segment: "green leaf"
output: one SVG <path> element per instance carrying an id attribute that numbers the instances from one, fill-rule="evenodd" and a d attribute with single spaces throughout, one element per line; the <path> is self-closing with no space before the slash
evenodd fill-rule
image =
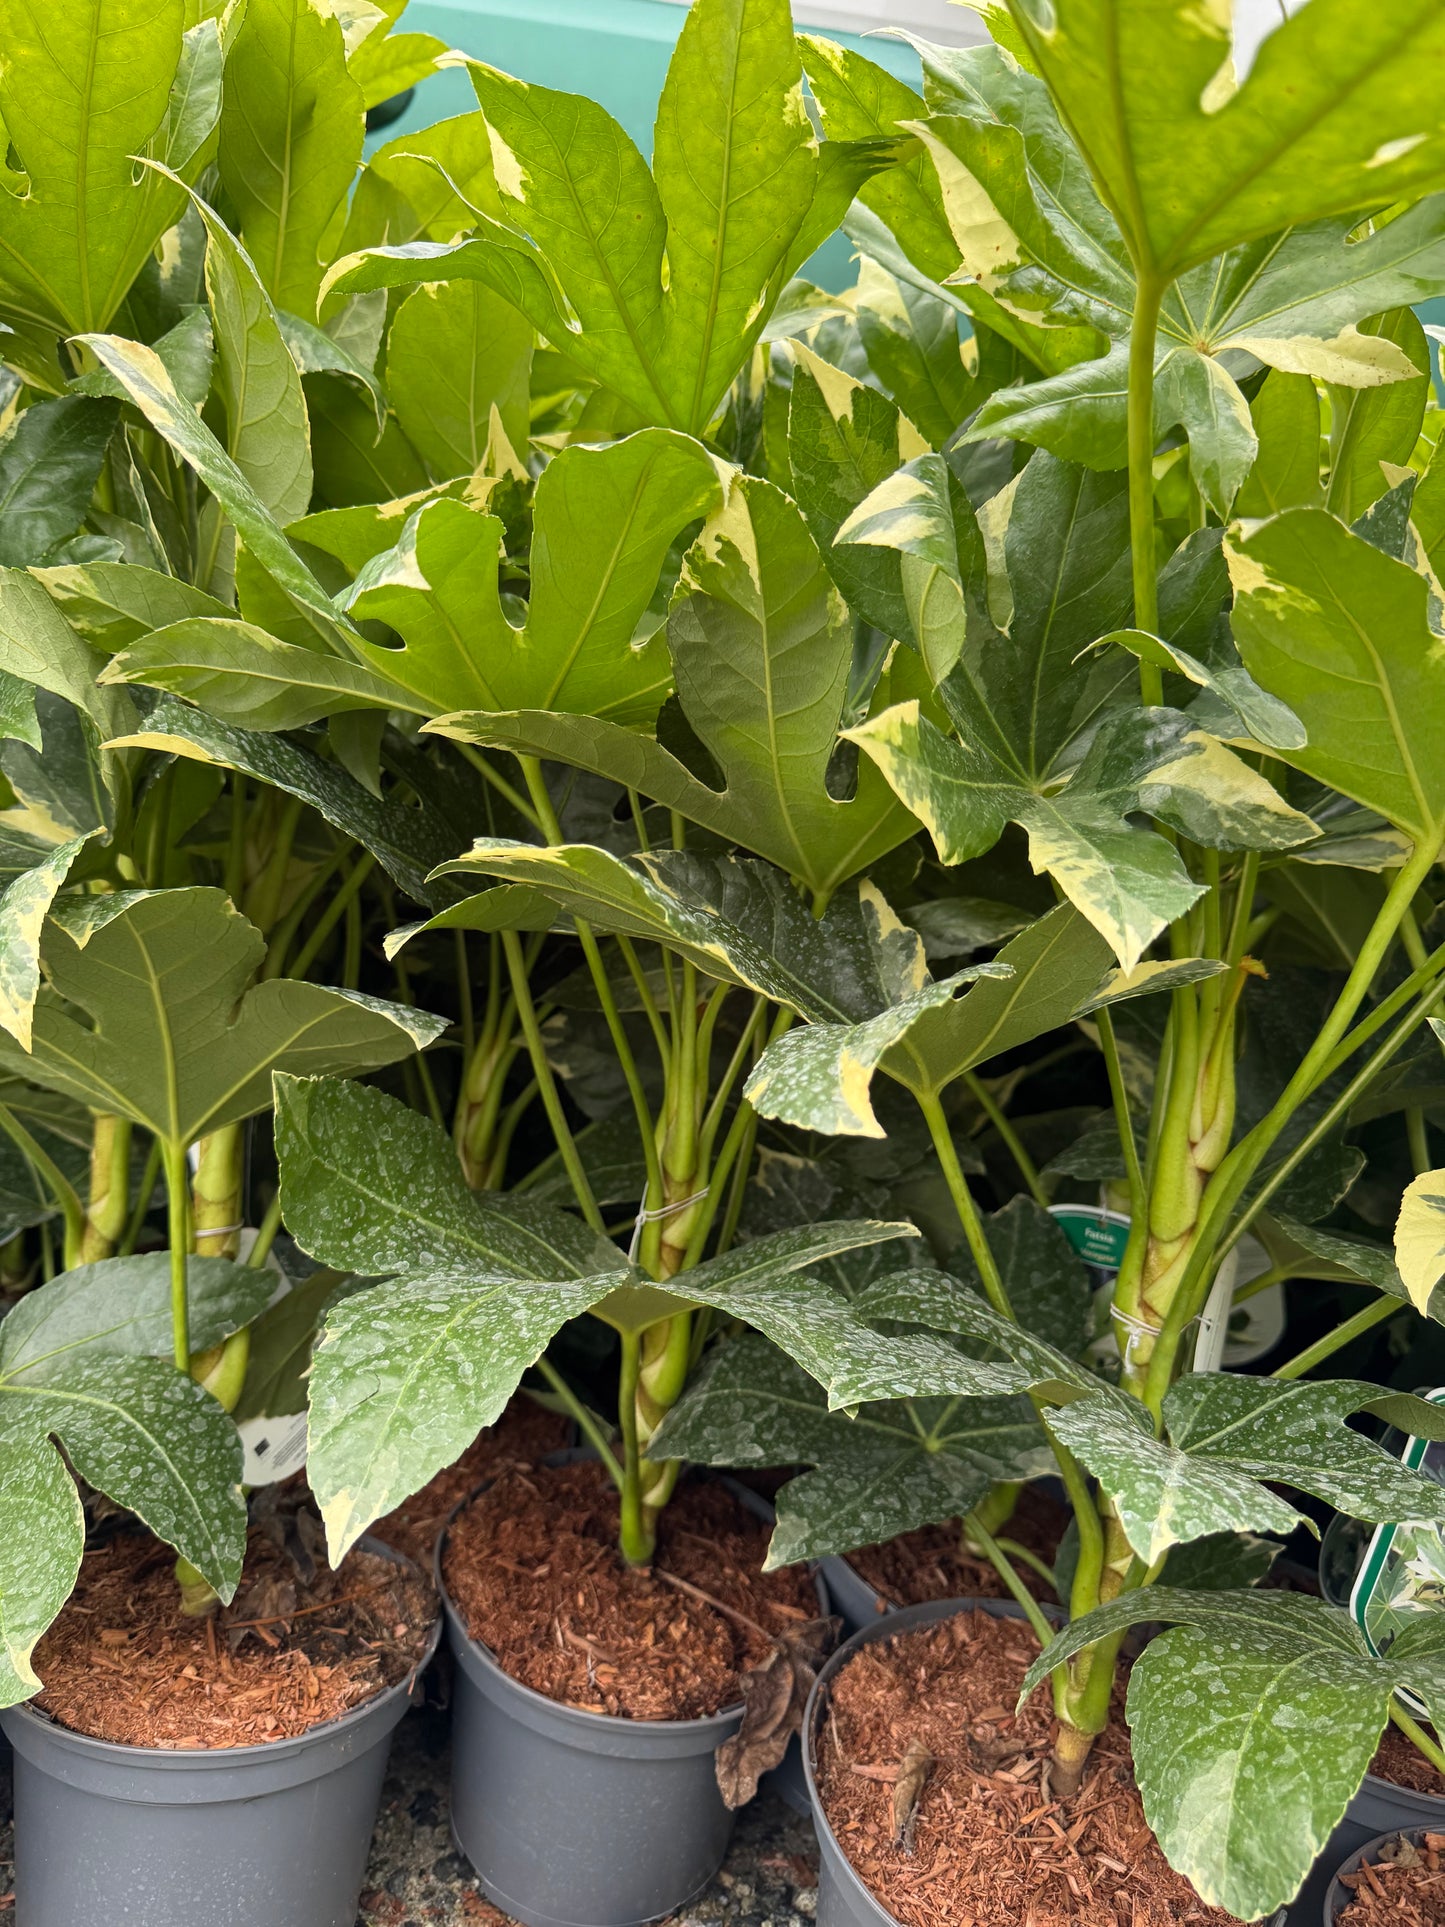
<path id="1" fill-rule="evenodd" d="M 373 669 L 406 692 L 400 701 L 431 716 L 465 709 L 561 711 L 632 726 L 653 720 L 672 680 L 662 638 L 634 641 L 674 538 L 720 499 L 717 469 L 701 445 L 667 430 L 647 429 L 601 448 L 573 445 L 551 462 L 536 486 L 530 596 L 525 625 L 514 627 L 497 598 L 503 527 L 497 519 L 446 497 L 421 506 L 406 522 L 395 545 L 363 566 L 343 601 L 352 616 L 386 622 L 403 638 L 403 648 L 357 645 Z"/>
<path id="2" fill-rule="evenodd" d="M 191 105 L 172 165 L 189 167 L 197 157 L 206 114 L 215 108 L 189 92 L 195 66 L 183 57 L 184 0 L 77 0 L 59 13 L 35 0 L 8 0 L 0 16 L 0 37 L 8 52 L 0 88 L 0 114 L 19 163 L 0 189 L 0 313 L 53 334 L 106 328 L 151 251 L 180 212 L 181 198 L 174 185 L 149 170 L 136 179 L 135 155 L 169 156 L 172 112 Z"/>
<path id="3" fill-rule="evenodd" d="M 468 1190 L 448 1138 L 416 1113 L 373 1089 L 277 1078 L 277 1139 L 288 1225 L 312 1254 L 360 1271 L 399 1271 L 403 1276 L 345 1299 L 330 1312 L 311 1371 L 309 1470 L 336 1560 L 367 1525 L 455 1458 L 480 1428 L 498 1416 L 523 1373 L 567 1320 L 590 1308 L 618 1323 L 642 1311 L 647 1322 L 689 1302 L 713 1304 L 804 1347 L 844 1300 L 792 1274 L 839 1251 L 900 1235 L 912 1227 L 869 1224 L 818 1225 L 757 1241 L 686 1274 L 684 1298 L 647 1284 L 611 1245 L 562 1212 L 521 1199 L 487 1200 Z"/>
<path id="4" fill-rule="evenodd" d="M 1429 622 L 1427 579 L 1351 532 L 1323 509 L 1291 509 L 1225 546 L 1236 595 L 1231 623 L 1246 667 L 1256 682 L 1290 706 L 1307 730 L 1308 746 L 1280 751 L 1291 764 L 1382 815 L 1418 842 L 1437 843 L 1445 823 L 1445 650 Z"/>
<path id="5" fill-rule="evenodd" d="M 1394 1234 L 1395 1263 L 1409 1299 L 1418 1311 L 1428 1316 L 1435 1288 L 1445 1276 L 1445 1172 L 1431 1171 L 1414 1178 L 1404 1192 Z"/>
<path id="6" fill-rule="evenodd" d="M 820 1387 L 782 1352 L 756 1334 L 746 1333 L 713 1347 L 700 1371 L 654 1435 L 647 1455 L 729 1467 L 812 1466 L 814 1470 L 789 1480 L 774 1497 L 777 1519 L 767 1561 L 769 1569 L 877 1543 L 918 1527 L 958 1519 L 976 1505 L 992 1484 L 1036 1469 L 1048 1447 L 1028 1405 L 1017 1398 L 868 1406 L 853 1418 L 830 1412 Z"/>
<path id="7" fill-rule="evenodd" d="M 169 1361 L 171 1338 L 169 1258 L 163 1253 L 80 1266 L 27 1294 L 0 1331 L 0 1527 L 0 1640 L 0 1703 L 11 1705 L 40 1688 L 30 1660 L 35 1644 L 70 1595 L 83 1551 L 85 1520 L 69 1471 L 50 1440 L 58 1438 L 77 1474 L 140 1517 L 202 1571 L 225 1599 L 235 1591 L 245 1545 L 246 1515 L 240 1493 L 241 1453 L 232 1423 L 220 1406 Z M 193 1339 L 204 1348 L 248 1323 L 271 1295 L 268 1274 L 214 1259 L 188 1260 Z"/>
<path id="8" fill-rule="evenodd" d="M 347 72 L 341 24 L 333 13 L 309 0 L 249 0 L 227 60 L 219 165 L 227 196 L 239 214 L 243 241 L 276 307 L 314 320 L 324 260 L 330 258 L 328 243 L 339 238 L 345 203 L 361 157 L 365 107 L 362 90 Z"/>
<path id="9" fill-rule="evenodd" d="M 724 788 L 713 789 L 659 743 L 604 721 L 539 713 L 452 716 L 433 726 L 444 734 L 566 761 L 638 790 L 719 834 L 773 861 L 824 896 L 910 835 L 909 819 L 868 765 L 860 767 L 855 795 L 840 802 L 826 782 L 847 692 L 852 655 L 851 626 L 798 510 L 771 484 L 739 475 L 688 555 L 667 629 L 679 702 L 690 727 L 722 773 Z"/>
<path id="10" fill-rule="evenodd" d="M 899 137 L 924 110 L 919 95 L 892 74 L 854 49 L 821 37 L 803 33 L 798 42 L 811 93 L 818 104 L 828 141 Z M 926 155 L 920 151 L 870 180 L 861 191 L 860 200 L 896 239 L 904 252 L 932 281 L 943 282 L 958 266 L 958 250 L 948 226 L 936 176 Z"/>
<path id="11" fill-rule="evenodd" d="M 1429 0 L 1406 0 L 1382 14 L 1365 0 L 1337 0 L 1286 22 L 1266 38 L 1242 87 L 1233 89 L 1229 18 L 1221 9 L 1133 9 L 1113 0 L 1058 0 L 1047 12 L 1016 4 L 1014 20 L 1127 236 L 1132 256 L 1168 277 L 1246 241 L 1339 212 L 1410 198 L 1410 189 L 1438 179 L 1444 135 L 1433 131 L 1433 57 L 1445 44 L 1445 26 Z"/>
<path id="12" fill-rule="evenodd" d="M 106 369 L 119 381 L 129 398 L 150 423 L 195 470 L 220 501 L 249 550 L 287 592 L 329 628 L 346 626 L 324 591 L 296 554 L 248 479 L 213 436 L 191 403 L 180 394 L 156 352 L 144 345 L 115 336 L 81 337 Z"/>
<path id="13" fill-rule="evenodd" d="M 50 1284 L 27 1293 L 6 1320 L 0 1367 L 6 1380 L 23 1373 L 28 1385 L 62 1380 L 78 1355 L 170 1357 L 172 1342 L 170 1259 L 166 1251 L 109 1259 L 71 1268 Z M 195 1351 L 205 1351 L 250 1324 L 265 1308 L 275 1289 L 274 1273 L 220 1259 L 191 1257 L 186 1261 L 190 1336 Z"/>
<path id="14" fill-rule="evenodd" d="M 389 327 L 386 366 L 388 389 L 401 428 L 437 479 L 472 474 L 482 466 L 493 431 L 493 410 L 512 448 L 525 452 L 529 433 L 529 389 L 533 344 L 532 328 L 514 307 L 477 281 L 423 285 L 403 301 Z"/>
<path id="15" fill-rule="evenodd" d="M 1353 525 L 1389 488 L 1381 463 L 1404 464 L 1413 452 L 1430 394 L 1430 353 L 1419 322 L 1409 309 L 1398 309 L 1379 318 L 1370 332 L 1386 341 L 1398 343 L 1413 376 L 1387 386 L 1331 391 L 1330 474 L 1324 505 L 1343 520 Z"/>
<path id="16" fill-rule="evenodd" d="M 1390 1695 L 1404 1684 L 1438 1707 L 1444 1682 L 1438 1626 L 1431 1621 L 1399 1639 L 1384 1658 L 1373 1657 L 1349 1615 L 1316 1599 L 1273 1589 L 1200 1593 L 1152 1586 L 1126 1595 L 1072 1623 L 1044 1650 L 1024 1681 L 1027 1694 L 1073 1651 L 1143 1620 L 1161 1620 L 1177 1628 L 1151 1640 L 1131 1671 L 1128 1705 L 1134 1768 L 1148 1821 L 1171 1864 L 1188 1877 L 1203 1901 L 1256 1920 L 1291 1902 L 1364 1777 L 1386 1724 Z M 1201 1691 L 1208 1711 L 1199 1717 Z"/>
<path id="17" fill-rule="evenodd" d="M 0 1025 L 25 1048 L 30 1049 L 34 1004 L 40 988 L 40 947 L 42 926 L 74 863 L 94 831 L 60 844 L 47 858 L 6 885 L 0 896 Z"/>
<path id="18" fill-rule="evenodd" d="M 1055 1432 L 1109 1493 L 1132 1548 L 1151 1566 L 1170 1546 L 1225 1530 L 1252 1529 L 1289 1533 L 1303 1515 L 1266 1489 L 1265 1479 L 1322 1497 L 1346 1514 L 1372 1521 L 1444 1514 L 1439 1497 L 1380 1446 L 1343 1426 L 1343 1419 L 1361 1409 L 1379 1410 L 1388 1397 L 1380 1388 L 1356 1382 L 1279 1381 L 1213 1373 L 1191 1376 L 1176 1383 L 1164 1400 L 1167 1440 L 1156 1439 L 1146 1413 L 1109 1403 L 1082 1400 L 1056 1415 Z"/>
<path id="19" fill-rule="evenodd" d="M 126 1115 L 169 1144 L 181 1145 L 268 1107 L 273 1067 L 335 1075 L 380 1068 L 435 1040 L 445 1021 L 364 995 L 286 979 L 251 982 L 264 956 L 264 940 L 217 889 L 188 888 L 64 900 L 52 913 L 41 944 L 45 974 L 54 994 L 36 1004 L 30 1052 L 0 1037 L 0 1060 L 12 1071 L 101 1111 Z"/>
<path id="20" fill-rule="evenodd" d="M 298 366 L 282 332 L 277 312 L 250 256 L 203 199 L 191 195 L 207 233 L 205 275 L 218 358 L 220 399 L 227 419 L 227 451 L 273 519 L 283 527 L 309 508 L 312 483 L 309 424 Z"/>
<path id="21" fill-rule="evenodd" d="M 324 1314 L 333 1297 L 356 1287 L 354 1280 L 344 1284 L 335 1271 L 318 1269 L 265 1308 L 250 1328 L 246 1379 L 233 1413 L 238 1426 L 252 1418 L 293 1416 L 307 1409 L 307 1373 Z"/>
<path id="22" fill-rule="evenodd" d="M 157 570 L 123 562 L 97 562 L 51 566 L 31 572 L 43 585 L 69 624 L 95 650 L 109 656 L 148 633 L 186 618 L 199 616 L 226 617 L 232 613 L 226 604 L 183 581 Z"/>
<path id="23" fill-rule="evenodd" d="M 540 1281 L 578 1278 L 622 1266 L 621 1254 L 575 1218 L 550 1206 L 530 1205 L 524 1198 L 480 1197 L 467 1187 L 453 1145 L 431 1122 L 379 1090 L 347 1082 L 278 1074 L 275 1084 L 277 1140 L 286 1223 L 302 1248 L 327 1266 L 369 1274 L 400 1272 L 464 1280 L 472 1276 Z"/>
<path id="24" fill-rule="evenodd" d="M 1259 519 L 1293 507 L 1317 507 L 1323 502 L 1320 481 L 1320 398 L 1311 376 L 1273 369 L 1251 403 L 1251 414 L 1260 452 L 1236 502 L 1238 514 Z"/>
<path id="25" fill-rule="evenodd" d="M 48 552 L 77 529 L 85 517 L 115 423 L 114 405 L 80 396 L 65 396 L 25 408 L 0 446 L 0 565 L 19 566 L 42 561 Z"/>
<path id="26" fill-rule="evenodd" d="M 97 679 L 103 687 L 133 684 L 166 690 L 198 705 L 215 719 L 251 731 L 293 730 L 350 711 L 412 707 L 406 695 L 363 664 L 276 638 L 265 629 L 228 615 L 187 618 L 139 637 L 111 661 Z"/>
<path id="27" fill-rule="evenodd" d="M 78 1576 L 85 1540 L 85 1516 L 78 1492 L 59 1452 L 49 1440 L 18 1429 L 14 1437 L 0 1427 L 0 1486 L 6 1529 L 0 1540 L 0 1705 L 14 1705 L 40 1690 L 42 1684 L 31 1663 L 35 1645 L 66 1603 Z"/>
<path id="28" fill-rule="evenodd" d="M 33 1387 L 25 1376 L 0 1381 L 0 1398 L 12 1411 L 23 1407 L 26 1426 L 59 1437 L 78 1475 L 130 1511 L 187 1559 L 227 1602 L 239 1583 L 245 1543 L 246 1511 L 240 1488 L 242 1450 L 229 1415 L 196 1383 L 167 1360 L 145 1357 L 94 1357 L 75 1361 L 63 1376 Z"/>
<path id="29" fill-rule="evenodd" d="M 789 409 L 788 447 L 795 496 L 831 575 L 848 605 L 888 637 L 912 638 L 912 623 L 903 594 L 901 561 L 895 550 L 838 543 L 836 537 L 855 509 L 903 464 L 924 452 L 922 441 L 897 407 L 875 389 L 798 346 Z"/>
<path id="30" fill-rule="evenodd" d="M 689 11 L 672 58 L 657 113 L 653 165 L 658 203 L 666 225 L 667 297 L 660 371 L 681 425 L 701 434 L 758 333 L 767 311 L 759 298 L 787 258 L 790 244 L 813 195 L 817 170 L 814 138 L 802 96 L 800 62 L 787 0 L 705 0 Z"/>
<path id="31" fill-rule="evenodd" d="M 1191 682 L 1215 695 L 1237 715 L 1253 739 L 1268 748 L 1280 750 L 1302 749 L 1308 741 L 1303 726 L 1288 706 L 1259 687 L 1239 663 L 1203 661 L 1176 644 L 1135 629 L 1116 631 L 1101 640 L 1100 647 L 1111 642 L 1128 650 L 1136 659 L 1183 675 Z"/>

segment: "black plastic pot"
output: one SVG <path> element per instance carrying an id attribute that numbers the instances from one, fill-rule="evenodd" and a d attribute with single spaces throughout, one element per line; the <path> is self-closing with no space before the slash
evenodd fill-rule
<path id="1" fill-rule="evenodd" d="M 1315 1927 L 1335 1870 L 1348 1856 L 1356 1856 L 1363 1846 L 1397 1834 L 1425 1830 L 1445 1833 L 1445 1795 L 1416 1792 L 1368 1773 L 1339 1825 L 1332 1834 L 1298 1900 L 1290 1910 L 1291 1927 Z"/>
<path id="2" fill-rule="evenodd" d="M 846 1634 L 850 1636 L 875 1625 L 886 1615 L 893 1615 L 898 1609 L 861 1576 L 844 1555 L 828 1555 L 819 1562 L 819 1569 L 826 1583 L 833 1610 L 842 1617 Z"/>
<path id="3" fill-rule="evenodd" d="M 16 1927 L 341 1927 L 353 1927 L 393 1733 L 441 1636 L 438 1619 L 422 1661 L 407 1678 L 343 1716 L 293 1739 L 214 1750 L 142 1748 L 98 1740 L 62 1727 L 27 1704 L 0 1713 L 15 1754 Z M 397 1557 L 391 1549 L 369 1542 L 366 1549 Z"/>
<path id="4" fill-rule="evenodd" d="M 447 1592 L 442 1575 L 446 1531 L 436 1546 L 436 1571 L 456 1672 L 453 1695 L 451 1815 L 453 1834 L 492 1903 L 526 1927 L 641 1927 L 684 1906 L 712 1881 L 725 1855 L 736 1816 L 722 1802 L 715 1775 L 714 1750 L 740 1726 L 741 1706 L 688 1721 L 639 1721 L 567 1708 L 507 1676 L 486 1647 L 472 1637 Z M 772 1516 L 765 1500 L 728 1480 L 737 1497 L 760 1516 Z M 817 1577 L 820 1612 L 828 1611 L 826 1587 Z"/>
<path id="5" fill-rule="evenodd" d="M 1351 1890 L 1344 1885 L 1342 1877 L 1356 1872 L 1363 1861 L 1374 1861 L 1383 1847 L 1402 1834 L 1416 1846 L 1420 1845 L 1426 1831 L 1436 1831 L 1431 1827 L 1393 1827 L 1371 1838 L 1355 1849 L 1340 1863 L 1335 1866 L 1323 1902 L 1323 1927 L 1332 1927 L 1353 1897 Z"/>
<path id="6" fill-rule="evenodd" d="M 804 1765 L 821 1859 L 816 1927 L 900 1927 L 900 1923 L 877 1900 L 853 1868 L 831 1829 L 819 1793 L 815 1775 L 815 1748 L 832 1680 L 862 1647 L 878 1640 L 894 1637 L 971 1610 L 981 1610 L 995 1617 L 1023 1618 L 1021 1610 L 1013 1600 L 966 1598 L 931 1602 L 894 1610 L 859 1631 L 837 1650 L 820 1673 L 809 1699 L 802 1727 Z M 1268 1927 L 1285 1927 L 1287 1917 L 1282 1911 Z M 1044 1608 L 1050 1618 L 1060 1616 Z"/>

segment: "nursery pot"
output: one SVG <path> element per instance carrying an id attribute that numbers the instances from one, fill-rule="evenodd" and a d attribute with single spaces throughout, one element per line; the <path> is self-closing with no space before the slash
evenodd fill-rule
<path id="1" fill-rule="evenodd" d="M 27 1704 L 0 1713 L 15 1754 L 16 1927 L 319 1927 L 353 1927 L 393 1733 L 441 1636 L 438 1619 L 422 1661 L 407 1677 L 353 1710 L 298 1737 L 242 1747 L 185 1750 L 138 1747 L 95 1739 L 60 1726 Z M 390 1548 L 366 1541 L 368 1550 L 397 1558 Z"/>
<path id="2" fill-rule="evenodd" d="M 472 1637 L 447 1592 L 442 1572 L 446 1531 L 436 1546 L 436 1574 L 456 1669 L 453 1693 L 451 1816 L 455 1841 L 472 1864 L 488 1900 L 526 1927 L 638 1927 L 676 1912 L 708 1885 L 725 1857 L 735 1816 L 724 1804 L 716 1782 L 714 1752 L 741 1724 L 740 1704 L 703 1719 L 644 1721 L 587 1712 L 563 1705 L 509 1677 L 482 1643 Z M 727 1481 L 736 1497 L 760 1516 L 772 1517 L 765 1500 Z M 828 1611 L 826 1590 L 818 1580 L 820 1611 Z"/>
<path id="3" fill-rule="evenodd" d="M 1344 1885 L 1342 1877 L 1356 1872 L 1363 1861 L 1373 1861 L 1385 1845 L 1402 1834 L 1416 1846 L 1420 1845 L 1425 1832 L 1436 1830 L 1426 1826 L 1394 1826 L 1374 1836 L 1351 1851 L 1345 1859 L 1335 1867 L 1324 1899 L 1323 1910 L 1323 1927 L 1332 1927 L 1353 1898 L 1351 1890 Z M 1312 1921 L 1307 1927 L 1315 1927 Z"/>
<path id="4" fill-rule="evenodd" d="M 871 1642 L 904 1634 L 969 1611 L 980 1610 L 994 1617 L 1023 1618 L 1022 1611 L 1014 1601 L 978 1598 L 928 1602 L 888 1612 L 842 1644 L 819 1674 L 809 1698 L 802 1726 L 804 1766 L 819 1849 L 820 1870 L 816 1927 L 902 1927 L 878 1901 L 849 1862 L 828 1822 L 815 1777 L 815 1750 L 831 1682 L 856 1653 Z M 1285 1927 L 1286 1917 L 1282 1911 L 1268 1927 Z M 1052 1619 L 1061 1616 L 1044 1608 Z"/>

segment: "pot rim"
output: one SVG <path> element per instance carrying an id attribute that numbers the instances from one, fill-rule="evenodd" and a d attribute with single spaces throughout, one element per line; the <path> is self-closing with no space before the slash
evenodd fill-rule
<path id="1" fill-rule="evenodd" d="M 495 1674 L 526 1703 L 530 1703 L 580 1727 L 630 1729 L 676 1734 L 714 1727 L 722 1740 L 736 1725 L 745 1707 L 742 1698 L 713 1714 L 684 1720 L 639 1720 L 620 1715 L 598 1714 L 560 1702 L 514 1678 L 501 1664 L 492 1650 L 472 1634 L 446 1586 L 442 1564 L 447 1540 L 457 1517 L 496 1482 L 495 1473 L 457 1503 L 448 1515 L 433 1550 L 433 1575 L 449 1630 L 491 1672 Z M 820 1605 L 826 1610 L 827 1601 L 816 1562 L 810 1562 L 809 1570 L 820 1590 Z M 597 1455 L 580 1447 L 571 1449 L 577 1460 Z M 561 1460 L 561 1453 L 549 1456 L 547 1463 Z"/>
<path id="2" fill-rule="evenodd" d="M 814 1771 L 814 1743 L 827 1687 L 833 1678 L 861 1647 L 968 1611 L 983 1610 L 997 1617 L 1026 1619 L 1021 1607 L 1011 1599 L 989 1599 L 966 1596 L 946 1600 L 922 1602 L 881 1616 L 876 1624 L 861 1629 L 839 1647 L 820 1671 L 809 1694 L 801 1726 L 801 1751 L 815 1829 L 869 1900 L 894 1927 L 902 1927 L 854 1869 L 831 1826 L 820 1795 Z M 1288 1909 L 1279 1910 L 1263 1927 L 1287 1927 Z M 1042 1605 L 1046 1615 L 1064 1622 L 1063 1610 Z M 1333 1915 L 1326 1911 L 1325 1927 L 1333 1927 Z"/>
<path id="3" fill-rule="evenodd" d="M 1335 1927 L 1337 1916 L 1346 1897 L 1346 1891 L 1341 1884 L 1341 1875 L 1356 1868 L 1388 1842 L 1401 1838 L 1409 1839 L 1415 1845 L 1431 1828 L 1421 1826 L 1391 1828 L 1367 1840 L 1341 1859 L 1333 1870 L 1323 1901 L 1323 1927 Z"/>
<path id="4" fill-rule="evenodd" d="M 440 1608 L 432 1621 L 423 1654 L 405 1676 L 342 1713 L 297 1735 L 231 1747 L 154 1747 L 107 1740 L 72 1729 L 26 1700 L 3 1709 L 4 1719 L 17 1718 L 37 1726 L 50 1741 L 84 1752 L 107 1753 L 138 1767 L 201 1771 L 210 1767 L 235 1768 L 264 1758 L 273 1760 L 306 1750 L 312 1743 L 329 1741 L 347 1726 L 357 1724 L 400 1694 L 410 1698 L 435 1656 L 440 1640 L 444 1615 Z M 367 1534 L 358 1542 L 362 1549 L 423 1573 L 423 1567 L 398 1549 Z"/>

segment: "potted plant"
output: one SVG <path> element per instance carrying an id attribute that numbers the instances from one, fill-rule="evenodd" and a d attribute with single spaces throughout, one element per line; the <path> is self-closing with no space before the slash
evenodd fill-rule
<path id="1" fill-rule="evenodd" d="M 1376 318 L 1385 282 L 1329 291 L 1305 257 L 1353 239 L 1384 265 L 1409 231 L 1360 221 L 1385 191 L 1429 232 L 1428 172 L 1376 184 L 1369 165 L 1411 166 L 1358 111 L 1356 54 L 1329 70 L 1311 33 L 1343 31 L 1343 15 L 1305 14 L 1270 37 L 1239 94 L 1199 95 L 1228 53 L 1224 32 L 1200 21 L 1109 22 L 1021 5 L 993 15 L 1002 47 L 925 55 L 926 114 L 875 87 L 876 132 L 907 123 L 922 144 L 918 174 L 869 182 L 862 196 L 916 270 L 954 250 L 975 315 L 1031 359 L 1034 377 L 987 397 L 946 461 L 920 454 L 849 507 L 833 540 L 878 594 L 898 594 L 942 704 L 901 704 L 849 733 L 926 826 L 944 864 L 976 862 L 1016 822 L 1032 856 L 1125 971 L 1170 971 L 1169 1020 L 1142 1106 L 1107 1004 L 1094 1020 L 1114 1103 L 1133 1228 L 1110 1302 L 1119 1367 L 1103 1376 L 1029 1329 L 961 1171 L 952 1186 L 974 1261 L 969 1278 L 922 1270 L 870 1281 L 851 1311 L 880 1330 L 875 1364 L 830 1351 L 832 1409 L 903 1397 L 1026 1396 L 1073 1501 L 1078 1532 L 1067 1628 L 1055 1637 L 1020 1583 L 1013 1590 L 1046 1650 L 1018 1677 L 1054 1688 L 1050 1796 L 1069 1802 L 1118 1716 L 1117 1651 L 1128 1626 L 1164 1621 L 1128 1678 L 1133 1770 L 1163 1853 L 1209 1905 L 1255 1919 L 1291 1899 L 1369 1764 L 1388 1718 L 1439 1765 L 1437 1744 L 1396 1697 L 1405 1686 L 1431 1706 L 1440 1628 L 1428 1619 L 1377 1658 L 1341 1612 L 1281 1591 L 1168 1585 L 1173 1550 L 1221 1533 L 1290 1529 L 1300 1514 L 1275 1483 L 1370 1520 L 1439 1515 L 1439 1494 L 1342 1421 L 1366 1410 L 1433 1438 L 1439 1413 L 1405 1393 L 1306 1375 L 1411 1300 L 1424 1312 L 1439 1276 L 1427 1135 L 1418 1118 L 1406 1134 L 1419 1162 L 1390 1251 L 1355 1240 L 1327 1254 L 1373 1295 L 1269 1377 L 1186 1373 L 1194 1332 L 1229 1249 L 1315 1157 L 1341 1170 L 1338 1133 L 1426 1025 L 1439 994 L 1439 960 L 1417 933 L 1440 848 L 1428 671 L 1402 700 L 1403 664 L 1434 662 L 1428 617 L 1433 438 L 1415 455 L 1428 394 L 1422 339 L 1407 309 Z M 1336 825 L 1379 841 L 1333 852 L 1386 865 L 1347 969 L 1280 1080 L 1240 1117 L 1237 1042 L 1259 975 L 1252 955 L 1287 905 L 1301 856 L 1326 854 Z M 748 1085 L 754 1103 L 804 1127 L 866 1129 L 871 1063 L 857 1027 L 810 1025 L 772 1043 Z M 1420 48 L 1403 19 L 1378 33 L 1375 107 L 1413 123 Z M 931 1013 L 899 1006 L 882 1071 L 928 1102 Z M 1319 172 L 1281 102 L 1306 71 L 1339 171 Z M 860 71 L 845 61 L 816 65 L 823 110 L 855 134 Z M 1150 117 L 1089 79 L 1096 54 L 1143 74 L 1150 34 Z M 1291 349 L 1263 321 L 1254 277 L 1266 254 L 1290 288 Z M 903 1916 L 907 1867 L 852 1837 L 856 1849 Z M 1311 1233 L 1276 1214 L 1270 1235 L 1311 1274 Z M 1297 355 L 1331 385 L 1332 438 L 1315 461 L 1317 391 Z M 1228 369 L 1236 323 L 1249 330 L 1248 402 Z M 1361 363 L 1343 363 L 1337 299 L 1352 302 Z M 1246 129 L 1272 127 L 1265 191 Z M 1077 530 L 1078 575 L 1043 560 Z M 1308 1773 L 1292 1781 L 1288 1762 L 1311 1733 Z M 850 1919 L 866 1881 L 829 1901 Z M 1158 77 L 1177 90 L 1159 117 Z"/>

